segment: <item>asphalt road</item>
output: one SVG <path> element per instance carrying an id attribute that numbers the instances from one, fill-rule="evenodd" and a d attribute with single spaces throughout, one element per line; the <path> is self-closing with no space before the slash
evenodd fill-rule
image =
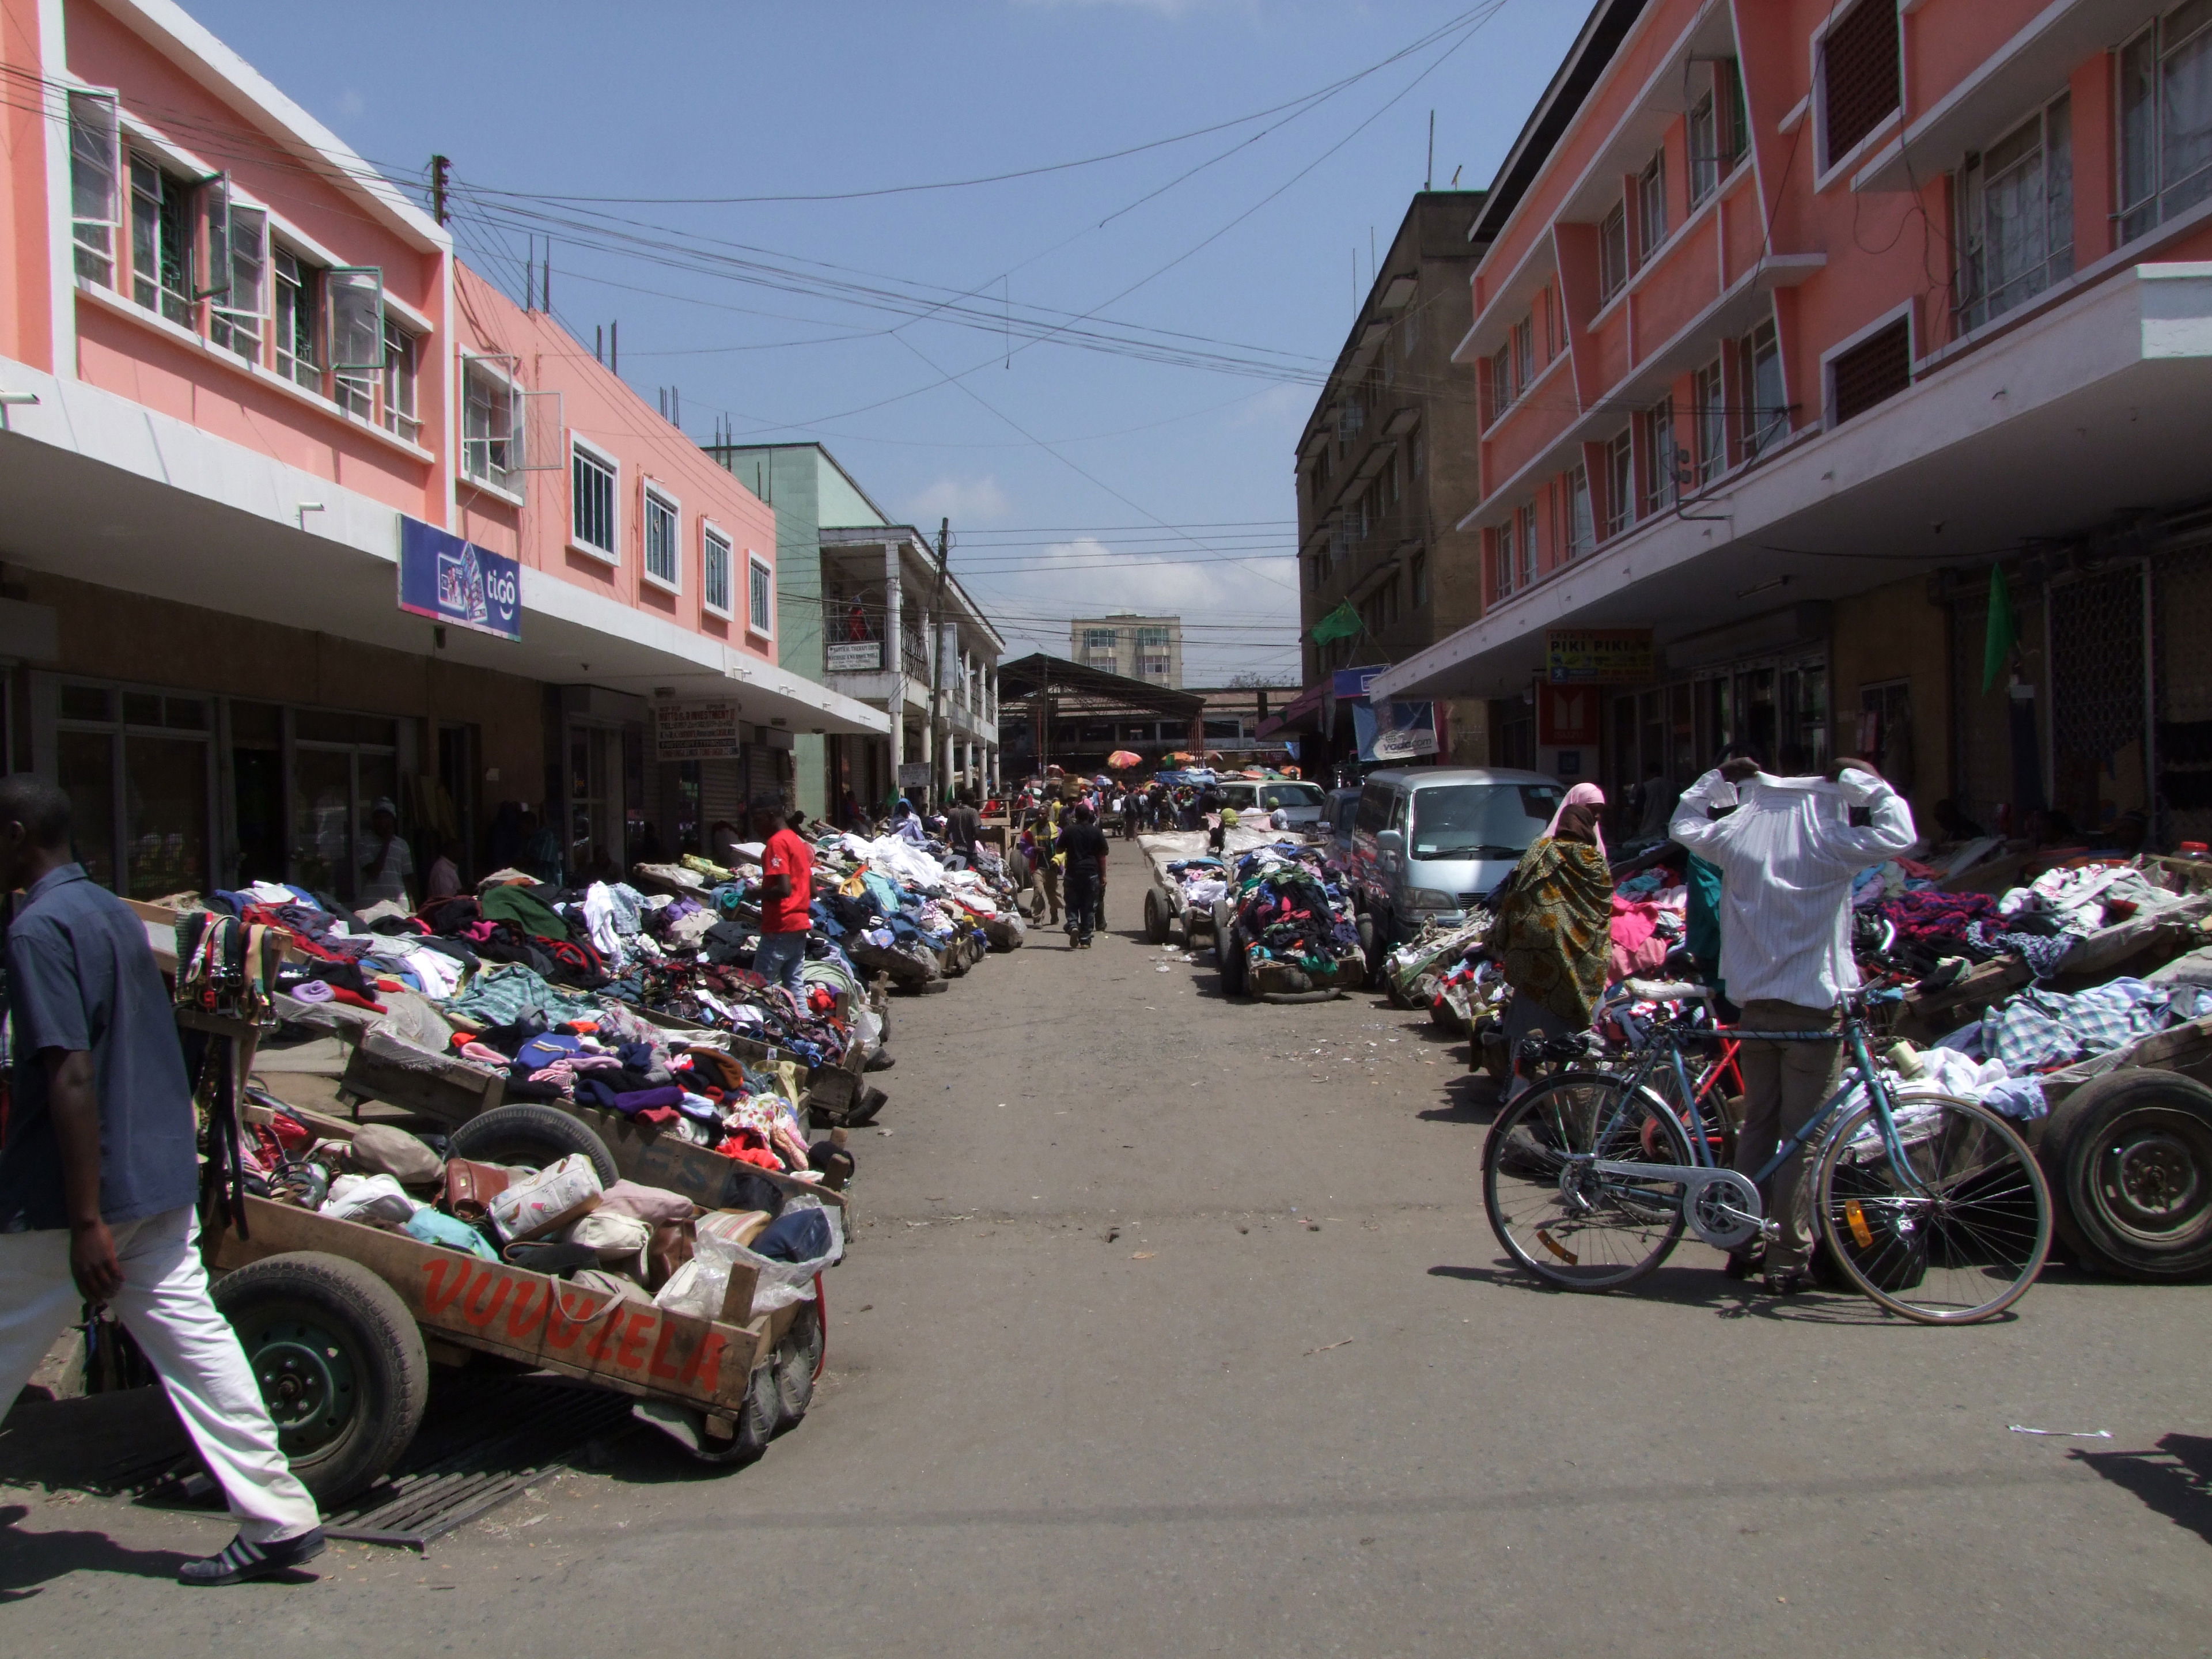
<path id="1" fill-rule="evenodd" d="M 1908 1327 L 1839 1295 L 1768 1302 L 1722 1279 L 1715 1254 L 1692 1244 L 1636 1295 L 1579 1299 L 1535 1290 L 1504 1267 L 1481 1216 L 1476 1176 L 1487 1093 L 1425 1021 L 1362 998 L 1316 1007 L 1226 1004 L 1208 963 L 1164 957 L 1137 936 L 1141 866 L 1118 845 L 1108 915 L 1119 930 L 1080 954 L 1048 933 L 939 995 L 897 1004 L 886 1133 L 862 1134 L 854 1250 L 830 1281 L 829 1371 L 811 1416 L 748 1471 L 702 1472 L 644 1430 L 617 1443 L 604 1468 L 562 1477 L 417 1557 L 335 1546 L 313 1582 L 187 1593 L 166 1582 L 177 1553 L 219 1547 L 222 1517 L 168 1514 L 40 1487 L 0 1492 L 0 1628 L 8 1653 L 522 1652 L 1027 1656 L 1759 1652 L 1889 1655 L 2203 1654 L 2212 1643 L 2212 1290 L 2102 1284 L 2055 1269 L 2006 1322 L 1960 1331 Z M 2011 1426 L 2111 1432 L 2111 1440 L 2028 1437 Z"/>

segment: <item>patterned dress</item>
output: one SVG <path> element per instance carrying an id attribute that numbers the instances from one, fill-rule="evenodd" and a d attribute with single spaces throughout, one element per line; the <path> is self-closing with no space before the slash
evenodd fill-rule
<path id="1" fill-rule="evenodd" d="M 1501 908 L 1492 939 L 1507 981 L 1518 995 L 1529 998 L 1577 1030 L 1587 1027 L 1607 982 L 1611 955 L 1611 902 L 1613 887 L 1607 861 L 1594 845 L 1577 841 L 1543 836 L 1523 854 Z"/>

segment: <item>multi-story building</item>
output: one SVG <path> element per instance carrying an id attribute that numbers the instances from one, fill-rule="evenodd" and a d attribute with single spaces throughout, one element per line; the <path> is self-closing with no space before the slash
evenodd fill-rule
<path id="1" fill-rule="evenodd" d="M 0 759 L 60 780 L 76 804 L 78 850 L 94 877 L 137 897 L 269 877 L 351 894 L 374 806 L 392 801 L 422 865 L 449 839 L 475 870 L 514 857 L 532 813 L 553 824 L 571 871 L 605 866 L 696 832 L 702 799 L 787 783 L 792 732 L 882 731 L 883 716 L 777 666 L 773 514 L 658 417 L 543 313 L 516 305 L 455 260 L 448 233 L 169 0 L 0 0 L 0 73 L 12 88 L 0 193 Z"/>
<path id="2" fill-rule="evenodd" d="M 896 583 L 888 579 L 889 562 L 854 550 L 902 544 L 911 562 L 919 532 L 894 528 L 884 513 L 823 445 L 810 443 L 783 445 L 713 444 L 706 452 L 774 508 L 776 519 L 778 599 L 785 623 L 778 642 L 781 666 L 807 678 L 837 685 L 886 712 L 894 701 L 915 712 L 912 743 L 902 728 L 896 757 L 889 737 L 799 738 L 796 788 L 800 806 L 817 817 L 827 814 L 848 788 L 861 802 L 879 805 L 893 787 L 896 765 L 935 759 L 939 747 L 922 736 L 930 698 L 928 629 L 922 615 L 934 599 L 934 574 L 917 578 L 902 565 Z M 995 676 L 1002 641 L 956 580 L 948 582 L 945 611 L 956 623 L 937 732 L 944 734 L 946 776 L 980 785 L 998 776 Z M 894 599 L 901 629 L 925 639 L 918 651 L 922 670 L 889 676 L 883 646 Z"/>
<path id="3" fill-rule="evenodd" d="M 1093 668 L 1176 690 L 1182 685 L 1182 627 L 1180 617 L 1116 613 L 1099 617 L 1074 619 L 1070 625 L 1070 659 Z"/>
<path id="4" fill-rule="evenodd" d="M 2051 802 L 2087 824 L 2141 810 L 2166 839 L 2212 828 L 2212 661 L 2191 641 L 2212 606 L 2212 476 L 2198 441 L 2212 399 L 2212 7 L 2110 0 L 1600 0 L 1501 168 L 1474 228 L 1473 322 L 1455 355 L 1480 375 L 1482 501 L 1462 522 L 1482 538 L 1483 616 L 1377 679 L 1375 695 L 1492 697 L 1492 756 L 1621 785 L 1657 771 L 1681 783 L 1736 741 L 1794 770 L 1840 752 L 1873 753 L 1926 814 L 1940 797 L 1985 821 Z"/>
<path id="5" fill-rule="evenodd" d="M 1451 356 L 1468 322 L 1468 278 L 1480 249 L 1468 238 L 1485 200 L 1482 191 L 1427 191 L 1414 195 L 1297 447 L 1302 671 L 1311 694 L 1291 702 L 1286 727 L 1315 734 L 1313 761 L 1347 758 L 1355 748 L 1349 704 L 1323 694 L 1335 670 L 1396 662 L 1435 643 L 1481 613 L 1476 537 L 1457 526 L 1478 501 L 1476 374 Z M 1444 740 L 1456 759 L 1480 753 L 1486 704 L 1478 701 L 1447 707 Z M 1316 642 L 1314 626 L 1348 605 L 1358 618 L 1358 631 Z"/>

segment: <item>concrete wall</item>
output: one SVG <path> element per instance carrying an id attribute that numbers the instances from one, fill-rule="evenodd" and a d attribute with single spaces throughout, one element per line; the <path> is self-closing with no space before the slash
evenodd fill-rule
<path id="1" fill-rule="evenodd" d="M 1855 726 L 1865 688 L 1902 680 L 1909 683 L 1912 714 L 1911 775 L 1889 780 L 1910 799 L 1918 822 L 1932 826 L 1934 803 L 1952 793 L 1952 727 L 1948 622 L 1945 608 L 1931 601 L 1925 578 L 1891 583 L 1834 604 L 1829 665 L 1832 754 L 1855 754 Z"/>

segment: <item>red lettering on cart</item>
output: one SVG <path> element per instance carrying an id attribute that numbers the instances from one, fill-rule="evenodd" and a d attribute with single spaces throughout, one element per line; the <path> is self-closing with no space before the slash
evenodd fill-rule
<path id="1" fill-rule="evenodd" d="M 546 1338 L 549 1347 L 562 1349 L 571 1347 L 581 1340 L 604 1305 L 589 1293 L 563 1288 L 553 1291 L 546 1312 Z"/>
<path id="2" fill-rule="evenodd" d="M 536 1333 L 551 1300 L 549 1285 L 533 1279 L 520 1279 L 515 1283 L 507 1324 L 507 1335 L 519 1341 Z"/>
<path id="3" fill-rule="evenodd" d="M 460 1307 L 461 1316 L 471 1325 L 480 1328 L 489 1325 L 495 1317 L 515 1282 L 508 1273 L 486 1269 L 473 1279 Z"/>
<path id="4" fill-rule="evenodd" d="M 647 1370 L 653 1377 L 671 1380 L 678 1379 L 683 1367 L 668 1360 L 670 1346 L 678 1341 L 679 1334 L 673 1321 L 664 1318 L 660 1322 L 659 1333 L 655 1343 Z"/>
<path id="5" fill-rule="evenodd" d="M 678 1380 L 680 1384 L 711 1395 L 719 1391 L 720 1371 L 726 1346 L 726 1339 L 719 1332 L 710 1328 L 699 1343 Z"/>
<path id="6" fill-rule="evenodd" d="M 608 1360 L 613 1347 L 619 1336 L 624 1318 L 624 1308 L 618 1301 L 599 1325 L 586 1349 L 586 1356 L 592 1361 L 602 1362 Z"/>
<path id="7" fill-rule="evenodd" d="M 423 1296 L 425 1316 L 434 1316 L 442 1314 L 465 1288 L 470 1277 L 469 1264 L 459 1259 L 441 1255 L 421 1263 L 428 1279 Z"/>
<path id="8" fill-rule="evenodd" d="M 645 1363 L 644 1334 L 658 1318 L 658 1314 L 641 1310 L 631 1314 L 622 1334 L 616 1362 L 626 1369 L 636 1369 Z"/>

